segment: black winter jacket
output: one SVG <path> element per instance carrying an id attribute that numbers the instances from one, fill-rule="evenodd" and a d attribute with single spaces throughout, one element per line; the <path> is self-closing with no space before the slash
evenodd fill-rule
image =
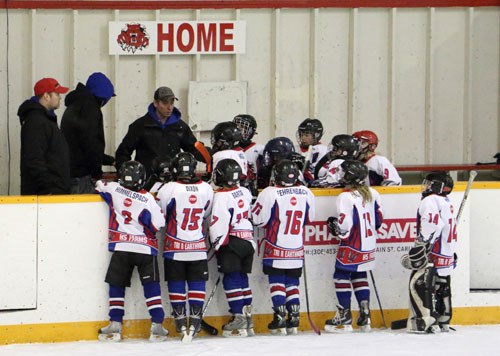
<path id="1" fill-rule="evenodd" d="M 68 94 L 65 99 L 66 108 L 61 121 L 61 129 L 68 143 L 70 152 L 70 173 L 71 177 L 81 177 L 89 175 L 96 179 L 100 179 L 103 173 L 102 170 L 102 164 L 112 164 L 113 158 L 104 154 L 105 146 L 105 141 L 103 123 L 103 117 L 100 105 L 97 98 L 82 83 L 78 83 L 76 89 Z"/>
<path id="2" fill-rule="evenodd" d="M 67 144 L 63 135 L 57 125 L 57 118 L 54 113 L 48 111 L 39 103 L 35 97 L 24 102 L 18 109 L 18 114 L 21 124 L 21 195 L 30 195 L 70 194 L 70 183 L 69 152 Z"/>
<path id="3" fill-rule="evenodd" d="M 132 159 L 132 154 L 135 150 L 135 160 L 140 162 L 144 165 L 149 177 L 152 172 L 152 162 L 154 158 L 173 157 L 182 150 L 193 153 L 198 160 L 203 161 L 203 159 L 194 146 L 196 139 L 188 125 L 181 118 L 181 112 L 175 107 L 171 116 L 167 121 L 165 127 L 161 127 L 159 122 L 153 118 L 155 114 L 153 105 L 151 104 L 148 109 L 148 113 L 131 124 L 125 137 L 117 149 L 115 156 L 117 171 L 124 162 Z"/>

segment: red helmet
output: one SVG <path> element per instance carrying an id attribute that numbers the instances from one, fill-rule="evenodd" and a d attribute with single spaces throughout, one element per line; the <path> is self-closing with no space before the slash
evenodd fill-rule
<path id="1" fill-rule="evenodd" d="M 367 150 L 371 151 L 375 151 L 379 141 L 377 136 L 374 132 L 367 130 L 361 130 L 363 131 L 358 131 L 352 134 L 353 137 L 357 139 L 360 143 L 362 150 L 367 146 Z M 368 143 L 365 147 L 364 143 Z"/>

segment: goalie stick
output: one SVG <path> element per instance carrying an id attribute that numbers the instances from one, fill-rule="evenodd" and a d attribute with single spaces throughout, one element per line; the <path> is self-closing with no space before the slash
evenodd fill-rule
<path id="1" fill-rule="evenodd" d="M 458 226 L 460 218 L 464 208 L 466 202 L 470 191 L 472 186 L 472 184 L 477 175 L 477 171 L 472 170 L 469 175 L 469 179 L 467 183 L 467 184 L 456 218 L 456 226 Z M 396 330 L 403 329 L 407 327 L 407 318 L 403 319 L 401 319 L 392 321 L 391 324 L 391 328 L 392 330 Z M 453 330 L 455 329 L 451 328 L 449 328 Z"/>

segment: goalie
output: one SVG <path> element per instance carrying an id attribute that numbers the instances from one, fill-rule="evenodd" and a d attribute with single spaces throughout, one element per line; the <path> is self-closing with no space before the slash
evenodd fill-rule
<path id="1" fill-rule="evenodd" d="M 454 186 L 453 180 L 446 171 L 436 171 L 427 175 L 422 184 L 422 198 L 417 214 L 417 227 L 418 237 L 414 247 L 410 249 L 409 254 L 403 256 L 401 261 L 404 267 L 412 270 L 409 283 L 410 309 L 410 314 L 407 324 L 407 331 L 418 333 L 431 333 L 439 329 L 443 332 L 449 331 L 449 325 L 452 315 L 450 275 L 456 264 L 455 248 L 457 243 L 456 222 L 453 206 L 448 197 Z"/>

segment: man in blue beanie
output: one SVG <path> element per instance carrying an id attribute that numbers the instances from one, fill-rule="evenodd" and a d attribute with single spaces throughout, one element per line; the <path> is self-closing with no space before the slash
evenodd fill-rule
<path id="1" fill-rule="evenodd" d="M 114 157 L 105 154 L 105 139 L 103 125 L 103 117 L 101 109 L 111 98 L 115 96 L 114 87 L 110 80 L 102 72 L 95 72 L 89 76 L 86 84 L 78 83 L 75 90 L 71 91 L 65 98 L 66 109 L 63 115 L 61 123 L 61 129 L 68 143 L 70 151 L 70 172 L 72 185 L 71 194 L 95 193 L 94 182 L 102 178 L 102 165 L 114 165 Z"/>

